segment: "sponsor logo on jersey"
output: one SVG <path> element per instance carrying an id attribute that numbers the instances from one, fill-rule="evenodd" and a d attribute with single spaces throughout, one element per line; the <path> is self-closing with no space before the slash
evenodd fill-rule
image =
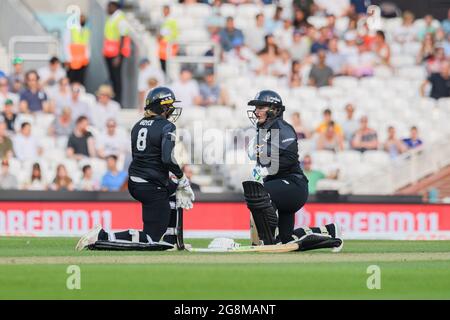
<path id="1" fill-rule="evenodd" d="M 154 122 L 154 120 L 142 120 L 140 123 L 141 126 L 151 126 Z"/>
<path id="2" fill-rule="evenodd" d="M 282 140 L 282 143 L 285 143 L 290 141 L 294 141 L 296 139 L 294 138 L 290 138 Z"/>

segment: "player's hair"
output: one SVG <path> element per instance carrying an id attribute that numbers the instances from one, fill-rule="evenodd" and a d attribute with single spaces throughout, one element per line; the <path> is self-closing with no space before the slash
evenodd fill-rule
<path id="1" fill-rule="evenodd" d="M 144 116 L 146 118 L 150 118 L 156 116 L 157 114 L 149 109 L 147 109 L 146 111 L 145 109 Z"/>

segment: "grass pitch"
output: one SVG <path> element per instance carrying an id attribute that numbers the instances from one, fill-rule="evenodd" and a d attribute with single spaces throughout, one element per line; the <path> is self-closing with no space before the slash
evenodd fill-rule
<path id="1" fill-rule="evenodd" d="M 78 239 L 72 238 L 0 238 L 0 299 L 450 299 L 450 241 L 346 241 L 343 252 L 334 254 L 327 250 L 305 253 L 262 254 L 258 253 L 225 253 L 221 254 L 178 252 L 75 252 L 74 247 Z M 367 286 L 368 275 L 367 270 L 370 265 L 379 266 L 381 273 L 381 289 L 369 290 Z M 68 290 L 66 283 L 70 275 L 66 272 L 71 265 L 79 266 L 81 290 Z M 192 240 L 193 247 L 206 247 L 210 240 Z M 244 240 L 238 242 L 245 244 Z"/>

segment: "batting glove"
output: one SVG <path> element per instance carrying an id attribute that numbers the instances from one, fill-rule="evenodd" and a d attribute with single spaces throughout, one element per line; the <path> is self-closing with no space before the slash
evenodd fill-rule
<path id="1" fill-rule="evenodd" d="M 182 178 L 178 180 L 178 187 L 176 191 L 176 206 L 180 208 L 186 209 L 188 210 L 193 208 L 193 201 L 195 200 L 195 196 L 190 184 L 189 180 L 187 179 L 185 175 L 184 174 Z"/>
<path id="2" fill-rule="evenodd" d="M 261 183 L 263 183 L 263 180 L 269 173 L 267 168 L 259 166 L 257 166 L 253 169 L 252 174 L 252 175 L 255 181 Z"/>

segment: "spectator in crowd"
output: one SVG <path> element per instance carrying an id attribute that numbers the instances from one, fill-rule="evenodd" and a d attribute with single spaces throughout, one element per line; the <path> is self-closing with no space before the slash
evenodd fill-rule
<path id="1" fill-rule="evenodd" d="M 333 78 L 333 71 L 330 67 L 326 65 L 326 53 L 324 50 L 320 50 L 317 55 L 318 59 L 318 63 L 314 64 L 311 69 L 309 77 L 309 85 L 319 87 L 327 86 L 331 86 Z"/>
<path id="2" fill-rule="evenodd" d="M 326 17 L 326 27 L 328 34 L 328 40 L 330 40 L 332 39 L 340 36 L 340 34 L 338 35 L 339 32 L 336 27 L 336 16 L 335 16 L 332 14 L 327 14 Z"/>
<path id="3" fill-rule="evenodd" d="M 246 45 L 256 53 L 261 51 L 265 46 L 264 39 L 267 33 L 265 18 L 264 13 L 257 13 L 255 20 L 255 25 L 252 27 L 246 30 L 245 37 L 245 41 Z"/>
<path id="4" fill-rule="evenodd" d="M 233 44 L 237 38 L 238 39 L 244 41 L 244 36 L 241 30 L 236 28 L 235 27 L 234 22 L 234 18 L 229 16 L 226 20 L 225 28 L 222 29 L 219 34 L 220 38 L 220 43 L 223 50 L 227 52 L 233 49 Z"/>
<path id="5" fill-rule="evenodd" d="M 198 84 L 196 80 L 192 78 L 192 73 L 188 68 L 183 68 L 180 73 L 179 79 L 172 84 L 171 88 L 176 96 L 178 100 L 182 101 L 184 107 L 190 107 L 196 105 L 200 105 L 201 101 L 201 98 Z"/>
<path id="6" fill-rule="evenodd" d="M 15 57 L 12 62 L 13 66 L 13 71 L 8 77 L 9 85 L 9 89 L 12 93 L 19 94 L 22 90 L 25 84 L 25 77 L 23 65 L 24 64 L 24 60 L 19 57 Z"/>
<path id="7" fill-rule="evenodd" d="M 267 19 L 266 26 L 267 32 L 272 34 L 277 30 L 281 28 L 283 24 L 283 7 L 278 5 L 275 9 L 274 16 L 271 18 Z M 269 0 L 265 0 L 266 2 L 271 1 Z M 269 3 L 273 5 L 274 2 Z"/>
<path id="8" fill-rule="evenodd" d="M 180 33 L 177 20 L 173 16 L 172 18 L 171 10 L 169 5 L 165 5 L 163 8 L 163 21 L 161 21 L 160 29 L 158 37 L 159 47 L 159 57 L 162 70 L 166 73 L 166 62 L 168 58 L 168 49 L 169 45 L 172 56 L 176 55 L 179 49 L 177 42 L 179 37 L 179 33 Z"/>
<path id="9" fill-rule="evenodd" d="M 396 28 L 393 32 L 394 40 L 397 42 L 402 44 L 415 41 L 417 36 L 417 31 L 415 26 L 414 25 L 414 18 L 415 20 L 414 14 L 410 11 L 405 11 L 403 14 L 402 21 L 402 25 Z"/>
<path id="10" fill-rule="evenodd" d="M 407 149 L 405 145 L 401 140 L 396 137 L 396 131 L 394 127 L 389 125 L 388 130 L 388 135 L 387 139 L 383 145 L 383 150 L 390 154 L 390 158 L 394 159 L 399 155 L 405 152 Z"/>
<path id="11" fill-rule="evenodd" d="M 65 71 L 61 64 L 60 60 L 56 57 L 52 57 L 50 60 L 48 65 L 38 70 L 39 77 L 42 85 L 45 88 L 51 88 L 57 85 L 59 81 L 67 76 Z"/>
<path id="12" fill-rule="evenodd" d="M 297 137 L 298 140 L 307 139 L 311 138 L 311 132 L 303 125 L 300 113 L 298 112 L 293 112 L 290 119 L 290 123 L 294 129 L 296 133 Z"/>
<path id="13" fill-rule="evenodd" d="M 72 119 L 76 120 L 77 119 L 82 116 L 84 116 L 88 118 L 91 123 L 92 121 L 92 114 L 91 109 L 88 103 L 84 101 L 80 98 L 82 90 L 82 85 L 79 83 L 75 82 L 71 84 L 71 99 L 68 105 L 71 109 Z"/>
<path id="14" fill-rule="evenodd" d="M 317 141 L 317 150 L 326 150 L 336 152 L 343 151 L 344 147 L 343 136 L 336 133 L 334 121 L 330 121 L 327 126 L 327 127 L 326 131 L 321 133 Z"/>
<path id="15" fill-rule="evenodd" d="M 64 108 L 63 107 L 61 114 L 56 116 L 52 124 L 49 128 L 49 135 L 58 137 L 62 136 L 69 137 L 73 131 L 73 122 L 71 113 L 71 109 L 68 107 Z"/>
<path id="16" fill-rule="evenodd" d="M 74 186 L 73 181 L 68 174 L 67 171 L 66 167 L 62 164 L 61 164 L 57 166 L 55 178 L 50 186 L 50 190 L 55 191 L 74 191 Z"/>
<path id="17" fill-rule="evenodd" d="M 352 29 L 349 25 L 349 27 L 344 33 L 343 38 L 344 42 L 339 47 L 339 51 L 346 56 L 346 60 L 354 56 L 359 54 L 358 45 L 359 40 L 358 35 L 356 29 Z"/>
<path id="18" fill-rule="evenodd" d="M 292 25 L 292 20 L 287 18 L 286 17 L 283 21 L 282 27 L 276 29 L 273 33 L 277 41 L 278 46 L 282 49 L 284 49 L 289 50 L 293 44 L 294 29 Z"/>
<path id="19" fill-rule="evenodd" d="M 329 50 L 326 56 L 326 65 L 327 65 L 332 69 L 334 74 L 336 75 L 340 75 L 344 74 L 345 59 L 345 56 L 341 53 L 339 52 L 338 47 L 338 39 L 336 38 L 331 38 L 328 45 L 329 46 Z"/>
<path id="20" fill-rule="evenodd" d="M 442 47 L 436 47 L 434 54 L 428 59 L 426 63 L 426 67 L 428 74 L 439 73 L 441 69 L 442 64 L 446 63 L 447 61 L 445 54 L 444 48 Z"/>
<path id="21" fill-rule="evenodd" d="M 318 38 L 314 41 L 313 42 L 311 46 L 311 53 L 314 54 L 318 53 L 320 51 L 324 51 L 328 50 L 328 32 L 327 28 L 323 27 L 319 29 L 319 31 Z"/>
<path id="22" fill-rule="evenodd" d="M 92 167 L 89 165 L 84 165 L 82 169 L 82 177 L 76 187 L 76 190 L 83 191 L 98 191 L 100 188 L 99 184 L 95 179 L 94 180 Z"/>
<path id="23" fill-rule="evenodd" d="M 21 123 L 20 133 L 15 136 L 13 140 L 14 153 L 17 159 L 21 161 L 30 160 L 35 160 L 41 155 L 43 151 L 38 142 L 36 138 L 32 135 L 31 124 L 27 122 Z"/>
<path id="24" fill-rule="evenodd" d="M 430 97 L 435 99 L 439 99 L 445 97 L 450 97 L 450 63 L 447 61 L 441 63 L 440 72 L 431 74 L 423 83 L 421 86 L 421 95 L 425 97 L 425 89 L 428 84 L 432 85 L 431 86 Z"/>
<path id="25" fill-rule="evenodd" d="M 419 40 L 423 40 L 425 37 L 425 35 L 430 34 L 431 34 L 433 37 L 436 31 L 436 28 L 433 23 L 434 19 L 432 15 L 431 14 L 427 14 L 423 19 L 425 23 L 423 27 L 422 28 L 418 30 L 418 36 Z"/>
<path id="26" fill-rule="evenodd" d="M 422 44 L 417 57 L 417 63 L 423 63 L 425 62 L 432 57 L 435 51 L 435 42 L 434 38 L 432 34 L 426 34 L 422 42 Z"/>
<path id="27" fill-rule="evenodd" d="M 17 114 L 14 111 L 14 104 L 12 100 L 6 100 L 4 106 L 3 112 L 0 115 L 0 123 L 2 119 L 6 123 L 7 129 L 9 132 L 13 133 L 15 130 L 15 123 L 17 118 Z"/>
<path id="28" fill-rule="evenodd" d="M 82 116 L 77 119 L 75 127 L 73 132 L 70 136 L 68 140 L 67 157 L 77 160 L 80 160 L 86 157 L 95 157 L 95 143 L 93 135 L 88 131 L 88 127 L 89 123 L 87 118 L 84 116 Z"/>
<path id="29" fill-rule="evenodd" d="M 450 7 L 447 12 L 447 17 L 446 19 L 442 21 L 441 26 L 447 36 L 448 35 L 450 34 Z"/>
<path id="30" fill-rule="evenodd" d="M 307 17 L 305 13 L 305 10 L 301 8 L 298 6 L 297 5 L 294 9 L 294 14 L 293 25 L 296 30 L 300 30 L 305 29 L 309 26 L 309 23 L 307 21 Z"/>
<path id="31" fill-rule="evenodd" d="M 270 66 L 271 74 L 273 76 L 278 77 L 278 78 L 287 80 L 289 78 L 291 71 L 292 63 L 290 55 L 288 50 L 280 50 L 280 52 L 279 56 L 276 60 L 272 66 Z"/>
<path id="32" fill-rule="evenodd" d="M 42 191 L 47 190 L 47 185 L 44 180 L 42 176 L 42 173 L 41 168 L 39 163 L 34 163 L 32 167 L 32 170 L 30 180 L 29 180 L 24 184 L 23 188 L 24 190 L 35 191 Z"/>
<path id="33" fill-rule="evenodd" d="M 1 162 L 0 183 L 0 190 L 13 190 L 18 189 L 18 181 L 16 177 L 12 174 L 9 171 L 9 162 L 7 159 L 3 159 Z"/>
<path id="34" fill-rule="evenodd" d="M 390 48 L 388 44 L 386 43 L 384 31 L 378 30 L 375 37 L 373 44 L 373 50 L 376 54 L 378 59 L 378 63 L 382 65 L 390 65 Z"/>
<path id="35" fill-rule="evenodd" d="M 412 126 L 410 130 L 410 137 L 402 140 L 405 145 L 406 145 L 408 149 L 414 149 L 419 147 L 423 145 L 423 141 L 419 138 L 418 132 L 418 128 L 416 126 Z"/>
<path id="36" fill-rule="evenodd" d="M 303 167 L 303 171 L 306 176 L 308 180 L 308 184 L 309 194 L 315 194 L 318 181 L 319 181 L 326 178 L 326 175 L 321 171 L 312 169 L 312 159 L 310 155 L 305 155 L 303 160 L 302 163 Z"/>
<path id="37" fill-rule="evenodd" d="M 219 44 L 220 42 L 220 38 L 219 34 L 221 29 L 223 28 L 225 24 L 225 20 L 223 16 L 222 16 L 220 12 L 220 8 L 222 4 L 222 0 L 213 0 L 212 7 L 212 14 L 207 17 L 205 22 L 207 29 L 209 32 L 211 39 L 214 43 Z"/>
<path id="38" fill-rule="evenodd" d="M 352 13 L 356 15 L 363 15 L 367 14 L 368 8 L 371 4 L 371 1 L 363 0 L 351 0 L 350 3 L 351 3 L 348 9 L 347 13 L 351 18 L 352 14 Z"/>
<path id="39" fill-rule="evenodd" d="M 378 149 L 378 139 L 377 132 L 373 129 L 368 126 L 368 116 L 362 116 L 360 120 L 360 127 L 355 133 L 352 140 L 351 145 L 353 149 L 358 151 L 363 152 L 370 150 L 374 150 Z"/>
<path id="40" fill-rule="evenodd" d="M 39 76 L 37 72 L 33 70 L 27 72 L 25 77 L 26 83 L 26 87 L 20 94 L 20 102 L 21 106 L 20 109 L 22 113 L 27 111 L 32 112 L 38 112 L 42 111 L 46 112 L 50 112 L 51 110 L 47 95 L 41 88 L 39 81 Z"/>
<path id="41" fill-rule="evenodd" d="M 448 33 L 445 40 L 442 45 L 442 46 L 444 50 L 445 56 L 450 57 L 450 33 Z"/>
<path id="42" fill-rule="evenodd" d="M 290 52 L 291 56 L 293 60 L 301 61 L 306 57 L 309 55 L 311 48 L 311 42 L 309 37 L 300 31 L 299 30 L 295 30 L 293 34 L 292 43 L 292 45 L 288 48 Z"/>
<path id="43" fill-rule="evenodd" d="M 258 53 L 258 58 L 259 65 L 255 68 L 257 74 L 262 75 L 269 75 L 271 66 L 273 65 L 279 56 L 280 53 L 277 45 L 276 44 L 274 36 L 270 34 L 265 36 L 265 45 L 263 49 Z"/>
<path id="44" fill-rule="evenodd" d="M 67 77 L 63 77 L 65 78 L 62 78 L 58 81 L 58 85 L 55 89 L 47 90 L 50 99 L 49 99 L 54 105 L 54 109 L 57 114 L 59 114 L 63 108 L 69 106 L 71 101 L 71 89 L 70 85 L 69 80 Z"/>
<path id="45" fill-rule="evenodd" d="M 12 158 L 13 154 L 13 144 L 12 140 L 8 137 L 7 132 L 7 127 L 5 122 L 4 121 L 0 121 L 0 159 L 8 158 Z"/>
<path id="46" fill-rule="evenodd" d="M 217 105 L 229 105 L 229 101 L 227 92 L 216 81 L 214 73 L 208 70 L 205 75 L 204 82 L 201 83 L 199 88 L 201 99 L 200 105 L 204 106 Z"/>
<path id="47" fill-rule="evenodd" d="M 91 115 L 92 119 L 92 124 L 100 130 L 104 130 L 106 128 L 106 124 L 109 119 L 113 119 L 117 121 L 119 116 L 120 106 L 118 102 L 113 100 L 114 94 L 112 87 L 108 85 L 101 85 L 97 92 L 97 102 Z"/>
<path id="48" fill-rule="evenodd" d="M 345 111 L 346 115 L 345 119 L 342 123 L 342 126 L 344 134 L 345 141 L 349 142 L 351 141 L 354 134 L 358 129 L 359 125 L 358 121 L 354 118 L 354 112 L 355 110 L 353 104 L 350 103 L 345 106 Z"/>
<path id="49" fill-rule="evenodd" d="M 360 45 L 355 47 L 357 50 L 356 54 L 351 52 L 347 55 L 346 62 L 347 60 L 346 69 L 346 73 L 351 76 L 357 77 L 361 77 L 372 76 L 374 72 L 374 68 L 377 62 L 377 57 L 375 53 L 368 49 L 364 45 Z"/>
<path id="50" fill-rule="evenodd" d="M 102 159 L 106 159 L 108 156 L 112 155 L 123 156 L 128 148 L 128 140 L 126 136 L 117 130 L 117 122 L 113 119 L 109 119 L 107 122 L 106 131 L 99 136 L 97 140 L 97 156 Z"/>
<path id="51" fill-rule="evenodd" d="M 144 108 L 146 94 L 150 91 L 149 84 L 149 79 L 155 79 L 159 85 L 164 85 L 165 81 L 164 74 L 161 69 L 151 64 L 149 58 L 144 58 L 140 60 L 139 67 L 138 86 L 139 96 L 139 104 L 140 108 Z"/>
<path id="52" fill-rule="evenodd" d="M 253 51 L 244 45 L 243 40 L 238 38 L 232 43 L 233 49 L 229 51 L 224 53 L 224 61 L 229 64 L 240 66 L 246 68 L 255 69 L 255 62 L 257 59 L 257 57 Z"/>
<path id="53" fill-rule="evenodd" d="M 182 170 L 184 173 L 186 177 L 191 183 L 191 187 L 193 191 L 197 191 L 200 192 L 200 186 L 194 182 L 192 182 L 193 172 L 193 171 L 190 165 L 185 164 L 185 165 L 182 166 Z"/>
<path id="54" fill-rule="evenodd" d="M 110 155 L 107 159 L 107 171 L 102 179 L 101 186 L 102 191 L 119 191 L 124 183 L 125 183 L 128 177 L 127 173 L 124 171 L 119 171 L 117 167 L 117 162 L 118 158 L 114 155 Z"/>
<path id="55" fill-rule="evenodd" d="M 0 77 L 0 108 L 4 105 L 7 100 L 11 100 L 13 102 L 14 106 L 18 106 L 19 100 L 19 96 L 16 94 L 9 91 L 9 86 L 8 79 L 5 77 Z"/>
<path id="56" fill-rule="evenodd" d="M 332 115 L 332 111 L 328 108 L 323 111 L 323 120 L 316 129 L 316 132 L 319 134 L 325 133 L 327 130 L 330 123 L 333 121 L 334 125 L 333 127 L 337 135 L 343 136 L 343 130 L 341 126 L 334 121 Z"/>
<path id="57" fill-rule="evenodd" d="M 301 61 L 295 60 L 293 62 L 292 60 L 291 71 L 289 81 L 289 87 L 292 88 L 297 88 L 301 86 L 302 84 L 302 79 L 301 74 L 302 70 L 302 66 L 300 62 Z"/>
<path id="58" fill-rule="evenodd" d="M 442 47 L 446 39 L 446 35 L 443 29 L 442 28 L 438 28 L 436 31 L 435 35 L 435 39 L 436 47 Z"/>

